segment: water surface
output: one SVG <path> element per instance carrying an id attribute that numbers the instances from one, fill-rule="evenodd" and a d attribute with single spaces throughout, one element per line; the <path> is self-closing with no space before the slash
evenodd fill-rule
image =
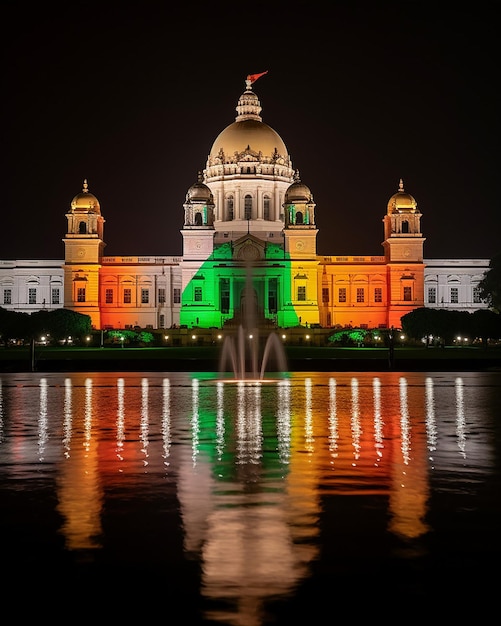
<path id="1" fill-rule="evenodd" d="M 238 626 L 324 622 L 323 615 L 332 613 L 332 623 L 348 611 L 353 620 L 363 612 L 380 620 L 405 603 L 403 619 L 440 610 L 461 613 L 464 601 L 473 602 L 481 613 L 493 602 L 491 566 L 500 559 L 501 372 L 427 373 L 294 372 L 284 379 L 240 382 L 207 373 L 54 373 L 2 374 L 0 378 L 0 499 L 3 572 L 10 572 L 4 593 L 22 589 L 27 611 L 48 615 L 71 602 L 70 620 L 81 611 L 98 610 L 118 619 L 156 615 L 166 624 L 228 624 Z"/>

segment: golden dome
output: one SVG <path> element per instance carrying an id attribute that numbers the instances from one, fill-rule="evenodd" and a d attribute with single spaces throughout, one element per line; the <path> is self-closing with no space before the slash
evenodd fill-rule
<path id="1" fill-rule="evenodd" d="M 285 194 L 285 203 L 289 204 L 308 203 L 314 202 L 311 191 L 309 187 L 301 182 L 297 173 L 295 183 L 289 186 Z"/>
<path id="2" fill-rule="evenodd" d="M 73 199 L 71 203 L 71 210 L 74 212 L 89 212 L 96 213 L 100 214 L 100 206 L 99 202 L 95 196 L 88 191 L 88 184 L 86 178 L 84 181 L 82 192 L 76 195 Z"/>
<path id="3" fill-rule="evenodd" d="M 241 122 L 234 122 L 221 132 L 213 144 L 210 155 L 213 157 L 219 156 L 222 150 L 226 158 L 231 157 L 246 151 L 250 151 L 257 154 L 262 153 L 263 156 L 271 159 L 275 156 L 287 157 L 287 150 L 285 144 L 276 131 L 266 124 L 255 120 L 246 120 Z"/>
<path id="4" fill-rule="evenodd" d="M 389 200 L 387 210 L 388 214 L 399 212 L 411 212 L 415 213 L 418 212 L 417 207 L 417 203 L 414 197 L 404 191 L 403 180 L 400 178 L 399 189 Z"/>
<path id="5" fill-rule="evenodd" d="M 186 202 L 197 201 L 204 202 L 210 204 L 214 203 L 213 195 L 209 187 L 201 181 L 201 177 L 199 174 L 199 180 L 190 187 L 186 195 Z"/>
<path id="6" fill-rule="evenodd" d="M 261 153 L 261 160 L 275 161 L 278 156 L 288 160 L 288 153 L 285 144 L 277 132 L 263 122 L 260 115 L 261 109 L 260 102 L 248 83 L 248 87 L 239 100 L 236 109 L 238 114 L 234 122 L 225 128 L 218 136 L 214 142 L 209 155 L 209 160 L 216 158 L 221 159 L 224 153 L 224 162 L 235 162 L 243 152 L 258 157 Z"/>

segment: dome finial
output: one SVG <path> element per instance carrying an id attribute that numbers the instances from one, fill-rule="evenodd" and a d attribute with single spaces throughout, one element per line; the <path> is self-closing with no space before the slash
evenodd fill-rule
<path id="1" fill-rule="evenodd" d="M 404 192 L 404 189 L 403 180 L 404 179 L 400 178 L 399 187 L 398 191 L 400 192 Z"/>
<path id="2" fill-rule="evenodd" d="M 82 188 L 83 193 L 88 193 L 88 184 L 87 179 L 84 179 L 83 186 L 83 190 Z"/>

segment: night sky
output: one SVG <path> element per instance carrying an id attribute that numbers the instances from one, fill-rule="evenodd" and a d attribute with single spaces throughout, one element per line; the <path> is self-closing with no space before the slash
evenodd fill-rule
<path id="1" fill-rule="evenodd" d="M 310 187 L 316 204 L 317 252 L 324 255 L 382 255 L 383 219 L 390 196 L 397 191 L 400 177 L 422 213 L 425 258 L 491 258 L 501 250 L 501 208 L 499 200 L 499 40 L 496 2 L 467 3 L 470 8 L 443 7 L 437 2 L 365 2 L 227 3 L 153 2 L 100 2 L 43 3 L 3 2 L 1 12 L 3 27 L 2 44 L 3 208 L 0 259 L 63 259 L 66 213 L 86 178 L 105 219 L 106 255 L 181 255 L 185 194 L 203 168 L 214 139 L 235 119 L 237 102 L 248 74 L 269 71 L 253 85 L 262 106 L 262 119 L 281 135 L 303 183 Z"/>

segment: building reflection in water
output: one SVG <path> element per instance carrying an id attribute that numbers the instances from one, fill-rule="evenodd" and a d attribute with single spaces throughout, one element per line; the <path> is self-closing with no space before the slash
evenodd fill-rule
<path id="1" fill-rule="evenodd" d="M 389 530 L 396 534 L 410 539 L 414 539 L 426 533 L 429 527 L 425 524 L 426 506 L 429 495 L 429 489 L 427 477 L 426 444 L 426 435 L 421 417 L 423 413 L 422 407 L 417 404 L 413 404 L 414 415 L 409 412 L 408 385 L 405 377 L 401 377 L 399 381 L 399 405 L 397 409 L 398 413 L 391 416 L 390 423 L 395 424 L 399 421 L 400 455 L 392 457 L 392 486 L 390 490 L 389 508 L 391 513 L 389 525 Z"/>
<path id="2" fill-rule="evenodd" d="M 103 511 L 109 494 L 148 485 L 153 493 L 163 490 L 166 478 L 174 480 L 183 528 L 185 558 L 200 562 L 202 593 L 210 605 L 228 604 L 223 610 L 207 609 L 212 619 L 228 619 L 228 610 L 242 623 L 259 625 L 266 601 L 293 593 L 319 555 L 321 520 L 325 497 L 372 495 L 387 501 L 388 532 L 402 539 L 414 542 L 430 530 L 426 520 L 430 489 L 430 475 L 435 469 L 441 445 L 447 447 L 451 437 L 447 422 L 437 419 L 437 405 L 454 407 L 453 434 L 457 457 L 467 458 L 467 416 L 464 382 L 460 376 L 441 386 L 438 400 L 433 377 L 418 374 L 410 385 L 407 376 L 396 373 L 380 375 L 315 374 L 272 381 L 225 381 L 186 376 L 181 381 L 164 376 L 108 375 L 66 376 L 61 384 L 41 375 L 38 387 L 36 462 L 55 463 L 59 511 L 67 550 L 89 558 L 103 547 Z M 0 433 L 4 447 L 8 425 L 29 419 L 23 411 L 20 389 L 0 387 Z M 11 457 L 30 456 L 31 445 L 23 445 L 23 430 L 17 430 L 7 449 Z"/>
<path id="3" fill-rule="evenodd" d="M 63 435 L 63 445 L 65 462 L 61 464 L 57 477 L 58 493 L 58 510 L 64 519 L 61 531 L 65 538 L 67 550 L 82 551 L 82 556 L 87 551 L 91 551 L 101 547 L 101 511 L 103 504 L 103 490 L 99 473 L 99 442 L 100 434 L 99 427 L 93 424 L 93 390 L 92 379 L 88 378 L 85 383 L 83 400 L 79 393 L 74 397 L 71 380 L 65 379 Z M 80 416 L 83 411 L 83 429 L 77 421 L 76 428 L 72 418 L 75 413 Z M 42 407 L 45 395 L 44 386 L 41 384 L 40 403 L 40 421 L 42 421 Z"/>
<path id="4" fill-rule="evenodd" d="M 277 434 L 271 434 L 272 447 L 264 430 L 268 425 L 262 421 L 262 397 L 263 385 L 259 384 L 236 383 L 231 391 L 228 405 L 224 406 L 224 391 L 229 385 L 218 385 L 218 459 L 226 457 L 225 464 L 216 475 L 207 463 L 191 465 L 192 459 L 185 458 L 185 467 L 181 471 L 179 498 L 182 507 L 187 550 L 197 551 L 202 562 L 202 594 L 211 601 L 224 600 L 232 606 L 236 615 L 244 616 L 247 623 L 259 622 L 260 608 L 266 599 L 288 593 L 305 574 L 304 562 L 313 559 L 316 550 L 311 546 L 300 547 L 295 543 L 293 517 L 294 508 L 309 500 L 309 490 L 303 490 L 300 498 L 289 490 L 287 482 L 282 479 L 288 472 L 288 451 L 284 450 L 284 444 L 290 437 L 289 431 L 284 433 L 290 423 L 287 407 L 290 403 L 287 383 L 279 383 L 280 409 L 275 405 Z M 234 438 L 223 438 L 225 432 L 235 430 Z M 223 617 L 212 611 L 210 617 L 216 620 Z M 231 419 L 233 405 L 237 414 Z M 194 414 L 199 403 L 194 402 Z"/>

